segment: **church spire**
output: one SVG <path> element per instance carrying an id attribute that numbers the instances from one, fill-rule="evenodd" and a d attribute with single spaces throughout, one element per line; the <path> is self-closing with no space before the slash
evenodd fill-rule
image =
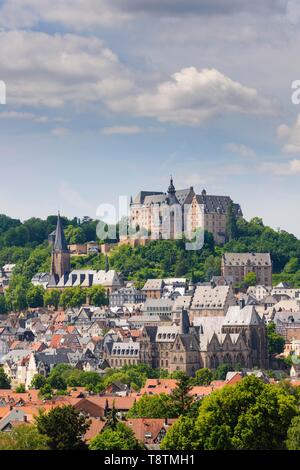
<path id="1" fill-rule="evenodd" d="M 63 276 L 71 272 L 70 254 L 62 225 L 62 222 L 60 217 L 60 213 L 58 213 L 57 222 L 54 245 L 53 246 L 52 251 L 51 270 L 51 274 L 55 280 L 54 284 L 57 284 L 58 280 Z"/>
<path id="2" fill-rule="evenodd" d="M 60 214 L 58 211 L 57 224 L 55 238 L 54 246 L 53 247 L 53 251 L 68 251 L 68 246 L 65 237 L 60 216 Z"/>
<path id="3" fill-rule="evenodd" d="M 171 195 L 175 195 L 176 191 L 173 183 L 173 178 L 171 174 L 170 179 L 170 184 L 168 188 L 168 194 Z"/>
<path id="4" fill-rule="evenodd" d="M 176 191 L 175 187 L 173 183 L 173 178 L 171 174 L 170 180 L 170 184 L 168 188 L 168 201 L 170 206 L 175 204 L 179 204 L 179 202 L 176 196 Z"/>

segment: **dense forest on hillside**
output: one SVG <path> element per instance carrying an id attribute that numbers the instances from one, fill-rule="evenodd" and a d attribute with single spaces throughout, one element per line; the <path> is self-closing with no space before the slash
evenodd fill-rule
<path id="1" fill-rule="evenodd" d="M 281 230 L 276 230 L 264 225 L 262 219 L 254 218 L 249 221 L 242 219 L 232 221 L 233 227 L 228 226 L 228 241 L 223 245 L 215 245 L 211 232 L 205 232 L 205 243 L 202 249 L 198 251 L 185 251 L 185 240 L 167 240 L 153 241 L 146 246 L 133 248 L 127 245 L 117 246 L 112 249 L 109 256 L 109 267 L 123 272 L 125 278 L 137 281 L 138 285 L 143 283 L 147 278 L 176 276 L 186 276 L 194 281 L 207 281 L 214 275 L 220 274 L 221 256 L 224 251 L 239 252 L 270 252 L 273 260 L 274 283 L 281 281 L 287 281 L 296 287 L 300 287 L 300 241 L 293 235 Z M 4 215 L 0 215 L 0 267 L 7 263 L 17 263 L 14 273 L 15 281 L 12 285 L 18 287 L 21 279 L 27 284 L 35 273 L 49 271 L 50 267 L 51 249 L 48 242 L 48 237 L 55 229 L 57 216 L 50 216 L 45 220 L 31 218 L 23 223 Z M 96 229 L 98 222 L 88 218 L 82 220 L 62 218 L 65 231 L 66 238 L 69 243 L 83 243 L 93 240 L 97 240 Z M 86 256 L 72 256 L 72 263 L 73 268 L 105 269 L 105 257 L 100 254 L 91 254 Z"/>

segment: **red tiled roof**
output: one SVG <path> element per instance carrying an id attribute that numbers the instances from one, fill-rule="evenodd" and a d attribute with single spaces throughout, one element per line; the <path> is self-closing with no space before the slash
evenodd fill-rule
<path id="1" fill-rule="evenodd" d="M 7 415 L 11 410 L 10 406 L 0 406 L 0 419 L 1 419 Z"/>
<path id="2" fill-rule="evenodd" d="M 90 418 L 91 422 L 90 426 L 85 435 L 85 440 L 88 442 L 99 434 L 103 429 L 105 425 L 105 421 L 100 420 L 95 418 Z"/>
<path id="3" fill-rule="evenodd" d="M 163 428 L 169 429 L 172 424 L 177 420 L 175 419 L 167 419 L 169 420 L 160 419 L 136 418 L 131 419 L 127 419 L 124 423 L 134 432 L 136 438 L 140 441 L 146 444 L 153 444 L 159 433 Z"/>
<path id="4" fill-rule="evenodd" d="M 54 334 L 51 339 L 50 346 L 50 348 L 55 348 L 53 349 L 59 348 L 60 345 L 61 347 L 61 341 L 64 336 L 65 335 L 59 334 Z"/>
<path id="5" fill-rule="evenodd" d="M 83 399 L 81 400 L 87 400 L 96 405 L 104 409 L 105 408 L 107 403 L 108 403 L 109 408 L 112 408 L 114 403 L 115 408 L 118 410 L 128 410 L 134 405 L 135 399 L 135 398 L 130 396 L 122 397 L 108 396 L 104 396 L 100 397 L 94 396 L 90 396 Z"/>

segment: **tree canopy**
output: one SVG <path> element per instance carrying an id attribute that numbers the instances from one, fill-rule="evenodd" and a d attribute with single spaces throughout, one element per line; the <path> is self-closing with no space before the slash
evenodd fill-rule
<path id="1" fill-rule="evenodd" d="M 289 427 L 292 419 L 300 414 L 296 397 L 282 387 L 268 384 L 253 376 L 248 376 L 233 386 L 228 385 L 203 399 L 196 419 L 187 419 L 183 417 L 176 422 L 168 432 L 162 442 L 162 449 L 173 450 L 276 450 L 284 449 Z"/>
<path id="2" fill-rule="evenodd" d="M 85 417 L 72 406 L 67 405 L 65 406 L 55 408 L 46 413 L 41 412 L 36 418 L 37 429 L 39 433 L 47 437 L 49 448 L 52 450 L 77 450 L 85 448 L 84 436 L 90 424 L 86 417 Z"/>

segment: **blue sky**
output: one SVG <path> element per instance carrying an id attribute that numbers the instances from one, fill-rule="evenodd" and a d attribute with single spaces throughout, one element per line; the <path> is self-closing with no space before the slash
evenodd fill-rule
<path id="1" fill-rule="evenodd" d="M 261 216 L 271 226 L 291 231 L 300 237 L 300 220 L 298 216 L 300 164 L 300 107 L 291 102 L 292 82 L 300 78 L 298 58 L 300 7 L 296 1 L 280 0 L 265 1 L 175 0 L 10 0 L 0 2 L 0 79 L 5 81 L 7 88 L 7 105 L 0 105 L 0 165 L 1 171 L 0 212 L 23 219 L 33 216 L 44 217 L 59 210 L 67 216 L 95 216 L 98 205 L 104 203 L 116 204 L 119 195 L 134 195 L 140 190 L 166 190 L 171 172 L 177 189 L 193 185 L 199 193 L 204 187 L 210 194 L 227 194 L 241 204 L 245 217 Z"/>

